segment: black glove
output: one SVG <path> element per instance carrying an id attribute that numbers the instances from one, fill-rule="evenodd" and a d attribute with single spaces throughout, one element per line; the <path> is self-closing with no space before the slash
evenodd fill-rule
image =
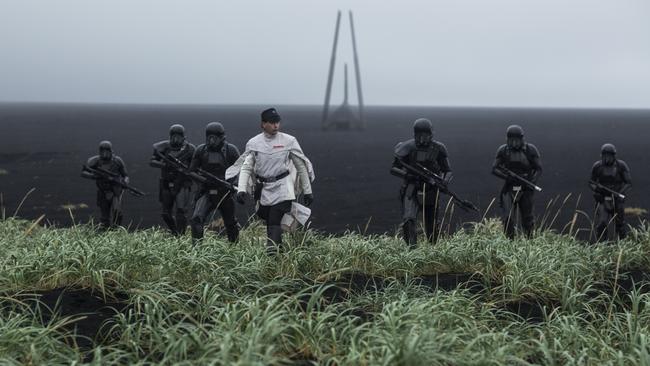
<path id="1" fill-rule="evenodd" d="M 304 195 L 303 199 L 306 206 L 310 206 L 313 203 L 314 199 L 313 194 L 309 193 L 311 194 L 304 194 Z"/>
<path id="2" fill-rule="evenodd" d="M 241 204 L 245 204 L 248 196 L 248 193 L 243 191 L 240 191 L 236 193 L 236 201 Z"/>

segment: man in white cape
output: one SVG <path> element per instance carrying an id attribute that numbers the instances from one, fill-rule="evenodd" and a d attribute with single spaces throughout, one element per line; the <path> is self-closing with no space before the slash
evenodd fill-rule
<path id="1" fill-rule="evenodd" d="M 309 206 L 313 201 L 313 196 L 311 184 L 315 178 L 312 164 L 303 152 L 296 138 L 292 136 L 279 131 L 281 118 L 275 107 L 263 111 L 261 115 L 261 127 L 263 132 L 255 136 L 248 141 L 244 152 L 234 164 L 226 170 L 225 178 L 230 179 L 238 175 L 238 191 L 235 197 L 239 203 L 245 203 L 249 195 L 253 195 L 258 204 L 257 215 L 267 223 L 267 251 L 271 254 L 275 253 L 281 246 L 282 240 L 282 231 L 281 222 L 284 215 L 291 211 L 293 201 L 302 193 L 305 206 Z"/>

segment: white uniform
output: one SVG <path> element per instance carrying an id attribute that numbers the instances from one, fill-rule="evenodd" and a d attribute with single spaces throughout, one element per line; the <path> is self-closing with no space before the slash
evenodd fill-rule
<path id="1" fill-rule="evenodd" d="M 245 151 L 235 163 L 226 172 L 226 180 L 239 175 L 238 190 L 252 194 L 256 177 L 261 177 L 265 179 L 272 179 L 287 172 L 290 174 L 274 182 L 263 183 L 263 188 L 261 193 L 260 204 L 264 206 L 271 206 L 287 200 L 295 200 L 300 193 L 311 194 L 311 183 L 315 177 L 311 162 L 304 154 L 296 138 L 279 131 L 276 135 L 269 135 L 262 133 L 252 138 L 247 142 Z"/>

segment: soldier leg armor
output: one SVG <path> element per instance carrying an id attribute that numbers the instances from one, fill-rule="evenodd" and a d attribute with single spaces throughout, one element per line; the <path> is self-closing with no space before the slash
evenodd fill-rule
<path id="1" fill-rule="evenodd" d="M 597 221 L 596 231 L 595 235 L 596 235 L 595 241 L 608 241 L 608 231 L 607 229 L 614 213 L 613 207 L 611 207 L 611 203 L 607 201 L 597 202 L 596 207 L 596 223 Z"/>
<path id="2" fill-rule="evenodd" d="M 625 220 L 624 203 L 620 200 L 616 200 L 615 205 L 615 213 L 616 215 L 614 219 L 615 223 L 616 232 L 618 236 L 621 240 L 626 238 L 627 234 L 627 229 Z"/>
<path id="3" fill-rule="evenodd" d="M 121 226 L 123 220 L 122 207 L 122 202 L 121 204 L 122 196 L 122 191 L 118 194 L 114 194 L 111 203 L 111 209 L 112 227 Z"/>
<path id="4" fill-rule="evenodd" d="M 165 186 L 165 184 L 162 180 L 160 183 L 159 199 L 162 205 L 162 218 L 172 234 L 177 235 L 177 230 L 176 223 L 172 215 L 172 212 L 174 204 L 174 197 L 173 193 L 169 188 Z"/>
<path id="5" fill-rule="evenodd" d="M 235 205 L 232 194 L 228 193 L 228 195 L 223 199 L 218 207 L 220 213 L 223 219 L 229 243 L 230 242 L 235 242 L 238 240 L 239 230 L 239 225 L 235 216 Z"/>
<path id="6" fill-rule="evenodd" d="M 209 193 L 204 193 L 206 194 L 201 195 L 196 203 L 195 207 L 191 221 L 191 225 L 192 235 L 193 239 L 202 239 L 204 231 L 204 223 L 207 216 L 213 208 L 211 203 Z"/>
<path id="7" fill-rule="evenodd" d="M 101 216 L 100 217 L 100 225 L 102 229 L 108 229 L 111 224 L 111 208 L 112 192 L 108 191 L 98 190 L 97 193 L 97 204 L 100 209 Z M 111 198 L 107 198 L 108 195 Z"/>
<path id="8" fill-rule="evenodd" d="M 515 235 L 515 225 L 517 216 L 518 204 L 517 202 L 519 198 L 518 196 L 516 202 L 515 195 L 509 191 L 503 191 L 501 195 L 502 216 L 502 220 L 504 232 L 509 239 L 513 239 Z"/>
<path id="9" fill-rule="evenodd" d="M 425 229 L 427 240 L 434 244 L 437 242 L 440 231 L 440 223 L 438 218 L 438 214 L 439 208 L 436 204 L 432 205 L 426 205 L 424 209 L 424 215 L 423 219 L 425 224 Z"/>
<path id="10" fill-rule="evenodd" d="M 409 184 L 404 188 L 401 196 L 402 202 L 402 233 L 404 241 L 413 249 L 417 244 L 417 227 L 416 223 L 418 211 L 419 211 L 421 206 L 418 203 L 415 190 L 415 185 Z"/>
<path id="11" fill-rule="evenodd" d="M 521 217 L 522 229 L 527 238 L 531 238 L 533 233 L 534 227 L 533 202 L 534 191 L 521 191 L 521 197 L 518 201 L 518 206 Z"/>
<path id="12" fill-rule="evenodd" d="M 192 193 L 191 186 L 188 185 L 180 188 L 179 192 L 175 195 L 175 204 L 176 208 L 175 213 L 175 220 L 176 234 L 180 236 L 184 234 L 187 226 L 187 215 L 191 208 L 192 197 Z"/>

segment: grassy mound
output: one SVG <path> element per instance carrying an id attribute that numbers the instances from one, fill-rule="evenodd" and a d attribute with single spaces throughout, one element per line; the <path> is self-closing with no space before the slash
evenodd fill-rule
<path id="1" fill-rule="evenodd" d="M 273 258 L 265 254 L 264 228 L 256 223 L 242 232 L 241 242 L 235 246 L 209 233 L 202 244 L 194 248 L 189 237 L 179 239 L 155 228 L 131 233 L 121 230 L 99 233 L 87 225 L 62 229 L 37 227 L 30 222 L 11 219 L 0 222 L 0 361 L 11 364 L 68 364 L 79 361 L 106 364 L 363 364 L 440 365 L 457 364 L 650 364 L 650 237 L 650 228 L 635 229 L 628 240 L 613 244 L 590 245 L 547 231 L 530 240 L 506 240 L 496 220 L 477 224 L 471 233 L 459 232 L 433 246 L 425 243 L 410 252 L 399 238 L 388 236 L 362 236 L 352 233 L 337 238 L 308 231 L 284 236 L 288 250 Z"/>

